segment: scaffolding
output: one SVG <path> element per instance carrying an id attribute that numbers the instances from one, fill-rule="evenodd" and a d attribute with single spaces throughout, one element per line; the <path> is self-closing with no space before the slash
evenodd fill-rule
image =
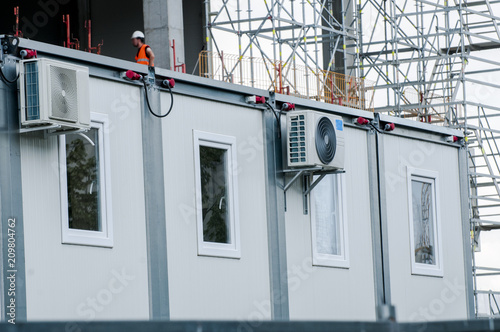
<path id="1" fill-rule="evenodd" d="M 205 4 L 207 52 L 201 56 L 212 58 L 203 64 L 207 65 L 200 74 L 206 76 L 221 77 L 211 74 L 221 69 L 222 80 L 229 80 L 233 83 L 265 88 L 280 93 L 289 93 L 304 98 L 329 102 L 346 103 L 355 108 L 370 109 L 372 92 L 360 78 L 359 69 L 354 64 L 359 56 L 359 48 L 350 48 L 346 45 L 357 44 L 359 28 L 346 24 L 354 19 L 354 13 L 348 9 L 353 7 L 353 0 L 333 1 L 329 0 L 315 1 L 279 1 L 275 0 L 263 1 L 237 0 L 233 1 L 215 0 L 205 0 Z M 237 46 L 238 54 L 232 58 L 223 52 L 228 49 L 234 50 Z M 226 61 L 222 65 L 218 64 L 214 67 L 209 67 L 216 61 Z M 345 79 L 337 81 L 338 74 L 346 75 Z M 344 86 L 336 86 L 337 82 L 343 82 Z"/>
<path id="2" fill-rule="evenodd" d="M 485 283 L 483 279 L 500 276 L 500 268 L 478 265 L 482 258 L 479 238 L 481 233 L 500 229 L 500 152 L 497 140 L 500 130 L 495 129 L 495 124 L 500 113 L 494 97 L 500 95 L 500 86 L 493 77 L 500 69 L 500 63 L 492 52 L 500 49 L 500 17 L 495 15 L 500 12 L 500 1 L 416 0 L 387 0 L 383 1 L 361 0 L 357 5 L 355 12 L 366 33 L 360 34 L 361 52 L 358 65 L 362 76 L 370 78 L 376 82 L 374 87 L 376 91 L 375 110 L 424 122 L 433 123 L 463 130 L 466 136 L 466 147 L 469 158 L 468 176 L 470 185 L 469 196 L 469 214 L 472 245 L 473 275 L 476 317 L 499 316 L 500 292 L 482 288 Z M 496 252 L 482 253 L 491 257 L 499 256 Z"/>
<path id="3" fill-rule="evenodd" d="M 461 129 L 466 137 L 464 145 L 468 155 L 469 215 L 472 247 L 475 312 L 477 317 L 500 316 L 500 290 L 482 289 L 489 278 L 500 278 L 500 268 L 484 265 L 484 256 L 497 257 L 497 253 L 486 253 L 487 248 L 481 248 L 479 238 L 500 230 L 500 166 L 499 131 L 500 109 L 495 98 L 500 95 L 500 86 L 495 79 L 500 70 L 500 61 L 496 55 L 500 45 L 500 0 L 357 0 L 307 0 L 295 1 L 205 0 L 207 51 L 220 57 L 224 50 L 239 48 L 234 65 L 217 65 L 215 61 L 206 63 L 205 73 L 212 73 L 219 68 L 222 80 L 259 87 L 258 68 L 265 67 L 267 77 L 264 84 L 268 89 L 283 93 L 283 86 L 308 98 L 325 101 L 329 84 L 328 75 L 319 75 L 322 71 L 335 72 L 373 82 L 362 89 L 365 94 L 370 90 L 370 107 L 376 111 L 428 123 Z M 281 71 L 278 78 L 274 69 L 278 63 Z M 301 66 L 306 69 L 297 76 L 296 69 Z M 237 65 L 245 59 L 249 67 Z M 300 76 L 306 78 L 299 84 Z"/>
<path id="4" fill-rule="evenodd" d="M 339 105 L 364 110 L 373 111 L 373 82 L 357 77 L 320 69 L 316 72 L 312 72 L 307 66 L 294 65 L 287 77 L 293 76 L 293 85 L 286 84 L 287 80 L 284 74 L 286 65 L 279 61 L 271 61 L 265 58 L 254 58 L 229 54 L 223 52 L 217 53 L 202 51 L 199 55 L 199 76 L 241 85 L 249 86 L 306 99 L 310 99 L 326 103 Z"/>

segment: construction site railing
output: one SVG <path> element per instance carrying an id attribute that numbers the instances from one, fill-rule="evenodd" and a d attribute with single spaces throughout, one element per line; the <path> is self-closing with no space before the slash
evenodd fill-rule
<path id="1" fill-rule="evenodd" d="M 373 83 L 361 78 L 324 70 L 315 70 L 311 68 L 263 58 L 239 56 L 230 54 L 202 51 L 199 55 L 199 75 L 203 77 L 258 88 L 307 99 L 359 109 L 373 111 L 373 101 L 374 94 Z"/>
<path id="2" fill-rule="evenodd" d="M 406 109 L 401 114 L 402 117 L 428 123 L 441 124 L 445 121 L 450 106 L 449 103 L 449 98 L 433 93 L 427 93 L 419 92 L 412 87 L 404 88 L 401 98 L 401 102 L 405 105 L 414 106 L 414 108 Z"/>
<path id="3" fill-rule="evenodd" d="M 500 318 L 500 292 L 496 292 L 491 290 L 489 291 L 476 291 L 477 303 L 476 314 L 478 318 Z"/>

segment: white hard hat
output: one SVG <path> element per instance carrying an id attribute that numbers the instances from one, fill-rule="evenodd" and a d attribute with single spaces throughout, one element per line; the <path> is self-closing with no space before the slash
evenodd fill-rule
<path id="1" fill-rule="evenodd" d="M 140 31 L 136 31 L 132 34 L 131 39 L 136 38 L 145 38 L 144 34 Z"/>

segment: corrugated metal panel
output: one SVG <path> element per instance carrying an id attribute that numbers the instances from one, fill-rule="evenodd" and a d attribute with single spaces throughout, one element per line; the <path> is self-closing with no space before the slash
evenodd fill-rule
<path id="1" fill-rule="evenodd" d="M 458 152 L 456 148 L 437 144 L 426 143 L 422 141 L 386 135 L 383 144 L 385 158 L 386 172 L 385 177 L 387 190 L 388 214 L 389 254 L 391 281 L 391 291 L 393 303 L 397 309 L 397 318 L 401 321 L 455 320 L 467 318 L 466 295 L 465 289 L 463 255 L 463 242 L 461 223 L 458 160 Z M 411 255 L 410 246 L 407 181 L 406 166 L 439 172 L 440 200 L 444 278 L 412 275 L 410 260 Z"/>
<path id="2" fill-rule="evenodd" d="M 111 155 L 111 173 L 114 232 L 114 245 L 112 249 L 85 246 L 61 244 L 61 224 L 59 190 L 59 167 L 57 138 L 42 139 L 35 135 L 27 135 L 22 137 L 22 165 L 25 220 L 28 320 L 138 319 L 148 319 L 149 315 L 146 239 L 145 232 L 141 133 L 140 118 L 139 89 L 128 85 L 93 79 L 91 83 L 91 111 L 110 115 L 109 132 Z M 89 302 L 96 301 L 96 310 Z"/>
<path id="3" fill-rule="evenodd" d="M 265 168 L 262 132 L 262 115 L 261 111 L 184 96 L 176 95 L 174 111 L 163 122 L 164 126 L 163 137 L 165 173 L 168 257 L 171 319 L 243 319 L 270 318 L 270 300 L 265 185 Z M 241 259 L 234 259 L 197 256 L 197 242 L 195 196 L 195 180 L 193 138 L 193 129 L 236 137 L 237 147 L 241 241 Z M 169 99 L 164 93 L 161 105 L 169 105 Z"/>
<path id="4" fill-rule="evenodd" d="M 290 320 L 375 320 L 375 306 L 371 235 L 367 150 L 367 136 L 365 131 L 345 127 L 345 145 L 346 151 L 345 158 L 348 232 L 350 269 L 312 266 L 311 221 L 311 214 L 305 215 L 303 213 L 301 181 L 297 181 L 287 193 L 287 210 L 286 215 L 287 247 L 289 278 Z"/>

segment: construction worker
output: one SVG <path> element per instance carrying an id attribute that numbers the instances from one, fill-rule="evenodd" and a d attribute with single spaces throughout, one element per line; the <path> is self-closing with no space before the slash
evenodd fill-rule
<path id="1" fill-rule="evenodd" d="M 138 48 L 138 51 L 135 57 L 136 63 L 147 65 L 154 68 L 154 60 L 155 56 L 150 46 L 145 43 L 145 38 L 144 34 L 140 31 L 136 31 L 132 34 L 131 38 L 133 46 Z"/>

